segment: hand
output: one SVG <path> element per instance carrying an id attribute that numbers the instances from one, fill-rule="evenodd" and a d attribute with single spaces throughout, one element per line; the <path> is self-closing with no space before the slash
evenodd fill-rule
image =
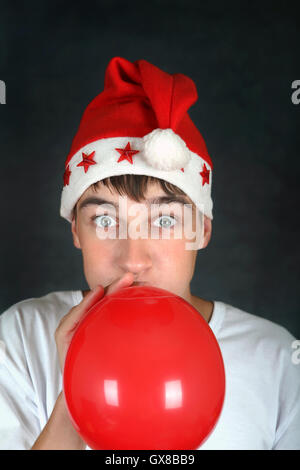
<path id="1" fill-rule="evenodd" d="M 78 305 L 74 306 L 61 320 L 55 332 L 55 339 L 58 352 L 61 370 L 63 371 L 66 354 L 73 336 L 78 325 L 94 304 L 96 303 L 105 295 L 113 293 L 121 288 L 130 286 L 134 281 L 134 276 L 131 272 L 127 272 L 123 276 L 104 288 L 102 285 L 98 285 L 87 294 Z"/>
<path id="2" fill-rule="evenodd" d="M 61 450 L 85 450 L 86 444 L 74 428 L 71 422 L 67 409 L 63 392 L 61 392 L 58 397 L 50 417 L 42 431 L 33 445 L 32 450 L 50 450 L 54 449 Z M 134 281 L 134 275 L 129 272 L 105 288 L 100 285 L 90 291 L 77 306 L 73 307 L 61 320 L 55 332 L 55 339 L 58 352 L 61 370 L 63 371 L 64 364 L 67 351 L 77 326 L 93 305 L 101 299 L 105 295 L 110 294 L 123 287 L 130 286 Z"/>
<path id="3" fill-rule="evenodd" d="M 74 428 L 70 420 L 69 414 L 68 414 L 64 398 L 63 392 L 61 392 L 58 397 L 51 414 L 45 426 L 31 448 L 31 450 L 86 450 L 86 444 Z"/>

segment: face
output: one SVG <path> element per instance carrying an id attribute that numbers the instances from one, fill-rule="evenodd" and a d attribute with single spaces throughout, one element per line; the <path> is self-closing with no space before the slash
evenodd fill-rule
<path id="1" fill-rule="evenodd" d="M 91 289 L 100 284 L 105 287 L 129 271 L 135 275 L 135 281 L 162 288 L 180 296 L 190 302 L 190 283 L 193 276 L 198 249 L 187 249 L 185 244 L 190 243 L 194 240 L 185 236 L 185 230 L 177 231 L 188 220 L 193 220 L 192 227 L 196 229 L 194 218 L 184 217 L 183 205 L 177 202 L 173 202 L 159 206 L 147 206 L 147 200 L 167 195 L 157 183 L 152 183 L 148 188 L 144 201 L 138 203 L 126 196 L 122 196 L 99 183 L 97 194 L 90 186 L 77 202 L 77 220 L 73 219 L 72 224 L 73 239 L 75 247 L 82 250 L 84 272 L 87 283 Z M 210 240 L 211 232 L 211 220 L 204 216 L 201 243 L 201 248 L 205 248 Z M 123 208 L 120 212 L 110 204 L 100 205 L 95 203 L 79 208 L 89 197 L 105 199 L 111 203 L 119 204 Z M 148 230 L 149 237 L 140 238 L 131 235 L 128 229 L 129 226 L 141 229 Z M 144 208 L 139 212 L 132 212 L 136 206 Z M 121 226 L 126 236 L 120 237 Z M 192 204 L 191 200 L 185 196 L 186 202 Z M 175 233 L 181 233 L 181 237 L 176 238 Z M 193 205 L 193 214 L 197 210 Z M 192 213 L 190 208 L 187 214 Z"/>

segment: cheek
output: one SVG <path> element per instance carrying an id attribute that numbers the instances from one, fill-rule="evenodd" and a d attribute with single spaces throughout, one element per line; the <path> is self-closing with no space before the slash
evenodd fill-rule
<path id="1" fill-rule="evenodd" d="M 154 265 L 154 272 L 159 280 L 158 287 L 163 287 L 172 292 L 183 297 L 186 293 L 194 274 L 196 251 L 186 250 L 185 246 L 186 242 L 185 240 L 175 240 L 171 241 L 165 240 L 167 241 L 161 241 L 159 245 L 159 250 L 157 250 L 157 261 Z"/>
<path id="2" fill-rule="evenodd" d="M 101 284 L 105 286 L 111 283 L 115 278 L 115 269 L 116 265 L 115 260 L 115 252 L 112 248 L 111 244 L 98 241 L 91 241 L 90 243 L 86 243 L 82 249 L 83 265 L 85 276 L 89 285 Z"/>
<path id="3" fill-rule="evenodd" d="M 159 261 L 160 259 L 160 264 L 177 274 L 180 269 L 184 269 L 186 271 L 191 265 L 193 268 L 195 257 L 195 251 L 186 249 L 186 240 L 161 240 L 159 243 L 159 250 L 157 250 Z"/>
<path id="4" fill-rule="evenodd" d="M 112 262 L 114 255 L 115 250 L 113 248 L 112 244 L 102 241 L 97 240 L 93 240 L 89 243 L 85 243 L 82 247 L 83 256 L 89 264 L 95 264 L 100 265 L 98 264 L 104 265 Z"/>
<path id="5" fill-rule="evenodd" d="M 97 236 L 96 229 L 92 227 L 86 226 L 87 227 L 82 227 L 79 233 L 83 260 L 84 260 L 85 269 L 95 272 L 100 270 L 101 271 L 107 269 L 107 266 L 111 266 L 112 264 L 114 253 L 114 247 L 112 242 L 107 240 L 102 240 Z"/>

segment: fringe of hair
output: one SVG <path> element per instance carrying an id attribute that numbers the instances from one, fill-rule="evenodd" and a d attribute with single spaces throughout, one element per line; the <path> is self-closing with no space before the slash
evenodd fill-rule
<path id="1" fill-rule="evenodd" d="M 149 184 L 156 182 L 167 195 L 186 195 L 181 189 L 167 181 L 148 175 L 143 175 L 126 174 L 122 175 L 119 175 L 106 178 L 91 185 L 96 193 L 100 183 L 108 187 L 111 191 L 115 190 L 122 196 L 126 195 L 137 202 L 141 202 L 141 200 L 145 199 L 145 195 Z M 77 211 L 77 203 L 73 210 L 72 216 L 76 221 Z"/>

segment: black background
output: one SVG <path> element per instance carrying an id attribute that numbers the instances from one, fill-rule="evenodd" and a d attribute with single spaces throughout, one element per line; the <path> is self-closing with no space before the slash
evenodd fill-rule
<path id="1" fill-rule="evenodd" d="M 0 106 L 0 153 L 1 255 L 0 313 L 18 301 L 47 294 L 52 291 L 88 288 L 83 273 L 81 251 L 73 246 L 70 224 L 59 216 L 65 158 L 85 107 L 102 90 L 106 66 L 113 56 L 121 56 L 131 61 L 145 59 L 169 73 L 185 73 L 196 82 L 199 98 L 189 113 L 205 140 L 214 164 L 212 194 L 214 204 L 212 237 L 207 249 L 199 251 L 195 273 L 191 286 L 194 294 L 206 299 L 220 300 L 280 324 L 300 338 L 299 279 L 299 182 L 300 106 L 292 103 L 292 82 L 300 78 L 300 14 L 293 4 L 286 2 L 207 2 L 184 0 L 137 2 L 106 1 L 73 3 L 53 0 L 41 2 L 2 2 L 0 16 L 0 79 L 6 82 L 6 104 Z"/>

